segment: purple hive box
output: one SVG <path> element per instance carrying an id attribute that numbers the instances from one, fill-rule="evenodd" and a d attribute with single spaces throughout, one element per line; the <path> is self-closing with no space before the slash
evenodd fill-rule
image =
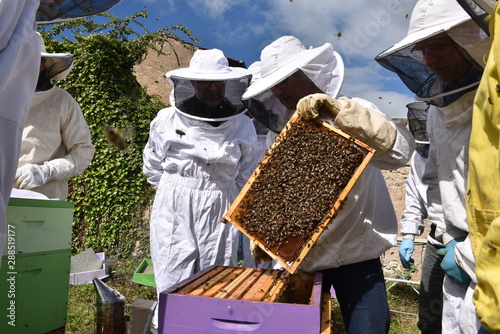
<path id="1" fill-rule="evenodd" d="M 302 273 L 290 276 L 283 284 L 283 288 L 274 302 L 268 302 L 277 289 L 275 284 L 264 291 L 259 284 L 260 280 L 256 277 L 263 272 L 267 275 L 274 275 L 285 271 L 213 266 L 179 283 L 175 286 L 160 293 L 159 304 L 159 333 L 164 334 L 225 333 L 286 333 L 317 334 L 322 332 L 322 307 L 323 297 L 321 283 L 321 273 Z M 216 290 L 213 297 L 208 297 L 200 294 Z M 227 277 L 220 276 L 227 272 L 237 270 Z M 257 300 L 255 296 L 261 292 L 261 300 Z M 222 298 L 216 296 L 226 295 Z M 206 281 L 211 280 L 211 285 Z"/>

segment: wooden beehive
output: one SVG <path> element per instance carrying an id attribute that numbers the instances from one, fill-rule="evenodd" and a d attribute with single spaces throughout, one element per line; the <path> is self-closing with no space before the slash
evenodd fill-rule
<path id="1" fill-rule="evenodd" d="M 223 222 L 230 222 L 255 242 L 290 273 L 295 273 L 326 227 L 341 209 L 349 193 L 373 156 L 376 150 L 325 122 L 319 120 L 307 121 L 294 114 L 258 166 L 252 176 L 224 216 Z"/>
<path id="2" fill-rule="evenodd" d="M 159 333 L 212 333 L 229 332 L 288 333 L 293 332 L 307 334 L 330 333 L 331 317 L 331 298 L 329 293 L 322 294 L 322 273 L 300 273 L 292 275 L 282 270 L 260 269 L 236 267 L 212 266 L 169 289 L 160 293 L 159 303 Z"/>

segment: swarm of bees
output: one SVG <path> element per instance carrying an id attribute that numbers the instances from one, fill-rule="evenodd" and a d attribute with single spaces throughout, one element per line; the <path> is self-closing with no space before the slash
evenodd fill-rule
<path id="1" fill-rule="evenodd" d="M 316 123 L 300 120 L 287 130 L 286 138 L 273 148 L 268 160 L 261 164 L 259 173 L 239 205 L 239 210 L 236 215 L 236 219 L 246 231 L 274 252 L 275 249 L 286 261 L 294 260 L 303 246 L 318 229 L 319 225 L 330 215 L 333 206 L 357 169 L 364 159 L 364 153 L 352 139 L 346 138 L 332 131 L 318 131 Z"/>

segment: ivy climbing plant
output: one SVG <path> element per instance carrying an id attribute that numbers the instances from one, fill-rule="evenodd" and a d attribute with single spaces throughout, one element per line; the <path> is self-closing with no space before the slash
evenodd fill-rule
<path id="1" fill-rule="evenodd" d="M 96 150 L 93 160 L 84 173 L 71 179 L 68 200 L 75 203 L 73 227 L 72 250 L 74 254 L 91 246 L 95 251 L 103 251 L 119 258 L 128 256 L 137 249 L 147 252 L 149 248 L 149 236 L 148 211 L 155 193 L 142 174 L 142 152 L 148 138 L 149 124 L 161 108 L 165 107 L 157 97 L 148 95 L 143 87 L 139 85 L 134 74 L 133 67 L 144 59 L 148 51 L 152 49 L 161 54 L 168 52 L 176 54 L 170 43 L 174 39 L 189 48 L 177 33 L 182 34 L 193 41 L 197 41 L 186 27 L 179 25 L 166 28 L 150 33 L 140 21 L 148 16 L 145 10 L 125 19 L 105 14 L 92 18 L 80 19 L 41 27 L 40 31 L 49 52 L 72 53 L 75 57 L 73 70 L 65 80 L 55 83 L 60 87 L 66 89 L 80 105 L 89 127 Z M 122 150 L 110 144 L 104 135 L 106 127 L 112 127 L 130 135 L 126 138 L 129 148 Z M 131 26 L 139 27 L 144 33 L 138 34 Z M 97 18 L 105 23 L 97 23 Z"/>

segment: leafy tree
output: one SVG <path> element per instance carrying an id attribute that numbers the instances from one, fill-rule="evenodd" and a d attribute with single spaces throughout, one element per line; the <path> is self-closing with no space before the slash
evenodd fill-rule
<path id="1" fill-rule="evenodd" d="M 98 17 L 82 19 L 44 26 L 40 30 L 49 51 L 71 53 L 75 56 L 74 67 L 68 78 L 56 84 L 67 90 L 79 103 L 89 126 L 96 152 L 92 162 L 83 175 L 71 179 L 69 200 L 75 203 L 72 246 L 73 254 L 89 247 L 121 257 L 130 255 L 134 249 L 149 250 L 149 235 L 148 212 L 154 193 L 142 173 L 142 152 L 148 138 L 149 124 L 163 106 L 158 97 L 148 95 L 136 80 L 132 67 L 144 59 L 148 51 L 152 49 L 163 55 L 167 49 L 177 55 L 171 44 L 172 38 L 187 46 L 176 33 L 180 32 L 197 42 L 188 29 L 180 25 L 169 27 L 150 33 L 139 19 L 148 17 L 145 10 L 123 19 L 103 13 Z M 128 149 L 122 150 L 109 144 L 103 132 L 109 126 L 119 129 L 135 129 L 132 137 L 128 138 Z M 130 27 L 134 24 L 144 29 L 145 33 L 140 35 Z M 97 24 L 97 19 L 107 21 Z"/>

